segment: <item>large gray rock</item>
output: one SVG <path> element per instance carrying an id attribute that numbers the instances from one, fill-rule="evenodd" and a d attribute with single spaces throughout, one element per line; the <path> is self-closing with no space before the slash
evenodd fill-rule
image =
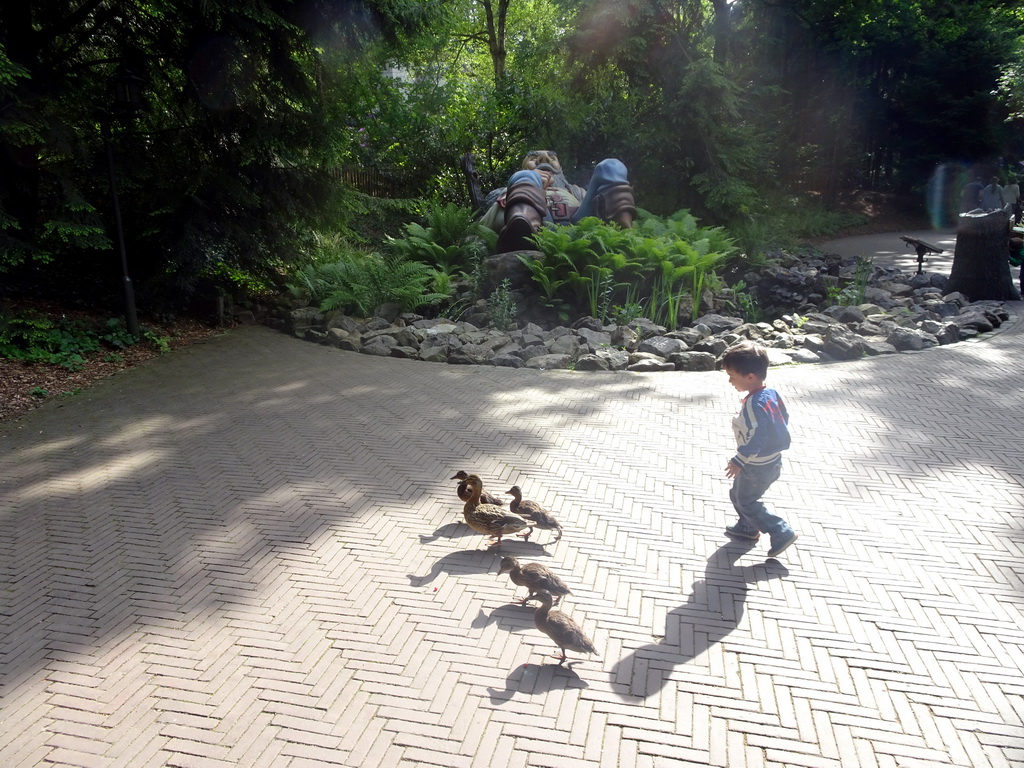
<path id="1" fill-rule="evenodd" d="M 964 313 L 951 318 L 951 321 L 957 325 L 962 331 L 965 329 L 971 329 L 980 333 L 984 333 L 992 331 L 995 327 L 990 318 L 980 311 L 975 311 L 969 310 Z"/>
<path id="2" fill-rule="evenodd" d="M 572 333 L 567 333 L 547 341 L 545 345 L 549 354 L 560 354 L 574 357 L 579 353 L 580 347 L 579 339 Z"/>
<path id="3" fill-rule="evenodd" d="M 527 368 L 543 370 L 569 369 L 572 364 L 572 357 L 565 354 L 545 354 L 530 359 L 526 363 Z"/>
<path id="4" fill-rule="evenodd" d="M 380 330 L 386 330 L 392 327 L 391 323 L 387 320 L 381 317 L 373 317 L 368 319 L 359 326 L 362 333 L 365 333 Z"/>
<path id="5" fill-rule="evenodd" d="M 361 351 L 365 354 L 386 357 L 391 356 L 391 349 L 397 345 L 393 338 L 385 335 L 386 336 L 377 336 L 364 341 Z"/>
<path id="6" fill-rule="evenodd" d="M 836 360 L 855 360 L 863 356 L 864 348 L 862 339 L 843 325 L 834 325 L 829 328 L 825 335 L 823 353 Z"/>
<path id="7" fill-rule="evenodd" d="M 612 334 L 598 330 L 596 331 L 586 327 L 577 329 L 576 334 L 581 342 L 581 347 L 585 344 L 589 352 L 593 353 L 599 349 L 611 346 L 612 342 Z"/>
<path id="8" fill-rule="evenodd" d="M 807 334 L 809 335 L 795 337 L 800 341 L 802 348 L 809 350 L 819 355 L 823 352 L 825 345 L 824 337 L 818 334 Z"/>
<path id="9" fill-rule="evenodd" d="M 287 313 L 285 326 L 288 331 L 300 338 L 303 337 L 305 329 L 322 325 L 324 320 L 324 315 L 317 307 L 301 307 L 293 310 Z"/>
<path id="10" fill-rule="evenodd" d="M 533 346 L 524 347 L 521 351 L 514 353 L 524 361 L 527 362 L 535 358 L 548 355 L 549 353 L 546 347 L 542 345 L 531 345 Z"/>
<path id="11" fill-rule="evenodd" d="M 595 356 L 607 361 L 611 371 L 621 371 L 626 369 L 629 363 L 629 353 L 623 350 L 611 349 L 604 349 L 596 351 Z"/>
<path id="12" fill-rule="evenodd" d="M 706 325 L 711 331 L 714 334 L 731 331 L 744 324 L 744 320 L 741 318 L 725 316 L 717 314 L 706 314 L 697 319 L 696 324 Z"/>
<path id="13" fill-rule="evenodd" d="M 630 364 L 627 368 L 628 371 L 635 372 L 659 372 L 675 370 L 675 365 L 667 360 L 653 359 L 642 359 Z"/>
<path id="14" fill-rule="evenodd" d="M 767 332 L 761 324 L 745 323 L 733 329 L 732 334 L 749 340 L 759 340 L 765 337 L 766 334 L 772 330 L 770 325 L 767 328 Z"/>
<path id="15" fill-rule="evenodd" d="M 694 352 L 705 352 L 711 354 L 717 359 L 725 350 L 729 345 L 724 339 L 712 337 L 700 341 L 691 348 Z"/>
<path id="16" fill-rule="evenodd" d="M 331 312 L 325 318 L 325 326 L 328 331 L 335 328 L 343 330 L 350 334 L 359 334 L 359 324 L 357 320 L 340 312 Z"/>
<path id="17" fill-rule="evenodd" d="M 634 329 L 627 326 L 618 326 L 611 333 L 610 338 L 611 344 L 617 347 L 631 351 L 635 350 L 639 342 L 640 336 Z"/>
<path id="18" fill-rule="evenodd" d="M 461 354 L 469 356 L 482 362 L 485 362 L 494 356 L 494 351 L 489 345 L 479 344 L 464 344 L 458 352 Z"/>
<path id="19" fill-rule="evenodd" d="M 671 356 L 670 360 L 678 371 L 714 371 L 716 368 L 716 363 L 717 357 L 713 354 L 706 352 L 685 351 L 687 352 L 676 353 Z"/>
<path id="20" fill-rule="evenodd" d="M 770 366 L 778 366 L 791 364 L 793 362 L 793 358 L 790 353 L 782 351 L 781 349 L 768 347 L 766 350 Z"/>
<path id="21" fill-rule="evenodd" d="M 866 355 L 875 356 L 885 354 L 893 354 L 898 351 L 895 346 L 886 341 L 884 337 L 865 337 L 861 340 Z"/>
<path id="22" fill-rule="evenodd" d="M 459 349 L 451 351 L 447 356 L 447 362 L 452 365 L 482 365 L 490 359 L 490 355 L 486 358 L 468 352 L 466 346 Z"/>
<path id="23" fill-rule="evenodd" d="M 375 308 L 374 313 L 375 317 L 384 319 L 389 325 L 395 323 L 402 311 L 400 305 L 394 302 L 386 302 Z"/>
<path id="24" fill-rule="evenodd" d="M 825 309 L 824 313 L 836 320 L 843 323 L 859 323 L 865 320 L 865 313 L 858 308 L 851 306 L 836 305 Z"/>
<path id="25" fill-rule="evenodd" d="M 509 353 L 499 353 L 489 360 L 490 364 L 501 367 L 520 368 L 526 364 L 523 359 L 517 355 Z"/>
<path id="26" fill-rule="evenodd" d="M 919 351 L 937 343 L 920 330 L 902 327 L 893 330 L 885 340 L 891 344 L 899 351 Z"/>
<path id="27" fill-rule="evenodd" d="M 970 303 L 970 300 L 963 294 L 959 292 L 953 292 L 942 297 L 943 301 L 955 304 L 961 308 L 967 307 Z"/>
<path id="28" fill-rule="evenodd" d="M 589 353 L 580 356 L 576 362 L 575 367 L 576 371 L 610 371 L 611 367 L 608 359 L 598 355 Z"/>
<path id="29" fill-rule="evenodd" d="M 329 328 L 326 333 L 326 343 L 330 345 L 330 346 L 339 347 L 344 340 L 354 338 L 358 339 L 358 337 L 354 337 L 348 332 L 340 328 Z"/>
<path id="30" fill-rule="evenodd" d="M 683 328 L 668 332 L 664 335 L 669 338 L 678 339 L 684 342 L 688 348 L 692 346 L 702 339 L 710 335 L 710 329 L 703 325 L 704 332 L 703 333 L 695 327 L 693 328 Z"/>
<path id="31" fill-rule="evenodd" d="M 796 349 L 789 355 L 794 363 L 813 363 L 820 362 L 821 356 L 810 349 L 804 348 Z"/>
<path id="32" fill-rule="evenodd" d="M 510 289 L 514 291 L 520 291 L 532 288 L 532 273 L 529 267 L 521 260 L 520 256 L 530 261 L 543 257 L 541 252 L 531 250 L 529 251 L 515 251 L 488 257 L 485 264 L 486 282 L 486 287 L 492 290 L 500 286 L 505 279 L 509 280 Z"/>
<path id="33" fill-rule="evenodd" d="M 628 324 L 628 327 L 636 333 L 641 340 L 655 336 L 664 335 L 668 329 L 663 326 L 659 325 L 648 319 L 640 317 L 635 319 Z"/>
<path id="34" fill-rule="evenodd" d="M 682 352 L 688 349 L 687 345 L 683 341 L 663 336 L 656 336 L 641 341 L 637 347 L 637 351 L 650 353 L 666 359 L 673 353 Z"/>

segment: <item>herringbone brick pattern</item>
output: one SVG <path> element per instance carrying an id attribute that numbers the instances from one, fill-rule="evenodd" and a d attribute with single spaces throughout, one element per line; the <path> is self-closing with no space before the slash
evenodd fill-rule
<path id="1" fill-rule="evenodd" d="M 766 543 L 749 548 L 727 543 L 721 528 L 731 520 L 724 474 L 737 398 L 722 374 L 611 375 L 442 366 L 337 352 L 250 327 L 128 372 L 63 405 L 53 403 L 0 430 L 0 766 L 268 766 L 592 766 L 596 768 L 836 766 L 1024 766 L 1024 513 L 1021 497 L 1024 332 L 1014 327 L 980 343 L 856 363 L 772 370 L 769 381 L 788 398 L 794 438 L 782 479 L 767 498 L 802 534 L 780 560 L 765 560 Z M 562 542 L 505 540 L 500 551 L 553 566 L 574 589 L 562 608 L 583 625 L 602 653 L 570 667 L 553 665 L 554 645 L 532 627 L 532 608 L 513 605 L 514 585 L 497 574 L 499 556 L 464 525 L 450 477 L 457 468 L 479 472 L 496 494 L 515 484 L 558 515 L 566 529 Z"/>

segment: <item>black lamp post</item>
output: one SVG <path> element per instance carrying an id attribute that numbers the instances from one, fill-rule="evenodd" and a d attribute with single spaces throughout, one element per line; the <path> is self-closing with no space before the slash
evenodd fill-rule
<path id="1" fill-rule="evenodd" d="M 142 108 L 142 79 L 120 66 L 112 80 L 114 99 L 110 112 L 101 118 L 101 125 L 107 158 L 109 178 L 117 241 L 121 262 L 125 303 L 125 312 L 128 331 L 136 338 L 140 337 L 140 326 L 137 318 L 133 286 L 128 269 L 121 214 L 117 190 L 110 121 L 112 116 L 135 117 Z"/>

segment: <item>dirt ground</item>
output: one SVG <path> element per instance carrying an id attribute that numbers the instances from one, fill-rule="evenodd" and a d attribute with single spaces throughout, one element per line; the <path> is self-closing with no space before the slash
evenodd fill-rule
<path id="1" fill-rule="evenodd" d="M 141 320 L 143 326 L 155 336 L 166 340 L 171 351 L 163 352 L 154 344 L 144 341 L 120 350 L 106 350 L 90 354 L 81 370 L 73 371 L 59 365 L 40 363 L 28 363 L 18 360 L 0 357 L 0 422 L 15 420 L 48 400 L 72 397 L 100 380 L 125 369 L 140 365 L 162 354 L 172 354 L 175 350 L 224 331 L 188 318 L 183 318 L 172 322 L 155 322 Z M 37 311 L 50 316 L 62 316 L 102 326 L 109 318 L 111 314 L 69 309 L 39 302 L 23 303 L 9 302 L 14 310 L 29 306 Z"/>

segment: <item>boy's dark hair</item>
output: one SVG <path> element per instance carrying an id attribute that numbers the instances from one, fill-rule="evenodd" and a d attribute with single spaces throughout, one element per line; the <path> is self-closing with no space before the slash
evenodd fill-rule
<path id="1" fill-rule="evenodd" d="M 724 351 L 719 360 L 719 367 L 733 371 L 743 375 L 754 374 L 762 379 L 766 378 L 769 365 L 768 355 L 764 347 L 750 342 L 741 342 L 730 347 Z"/>

